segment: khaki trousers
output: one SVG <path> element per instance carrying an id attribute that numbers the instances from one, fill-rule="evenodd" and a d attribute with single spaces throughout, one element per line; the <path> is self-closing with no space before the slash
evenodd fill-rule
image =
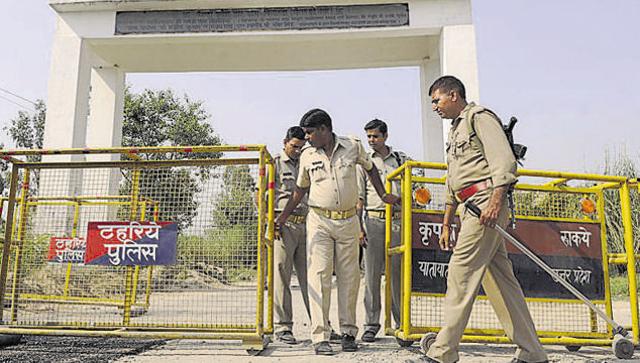
<path id="1" fill-rule="evenodd" d="M 307 219 L 307 252 L 308 280 L 311 317 L 311 339 L 314 344 L 329 340 L 331 328 L 328 322 L 331 298 L 331 280 L 335 262 L 335 270 L 337 281 L 339 324 L 341 333 L 355 336 L 358 331 L 356 324 L 356 304 L 359 286 L 360 275 L 358 262 L 359 230 L 359 223 L 356 215 L 343 220 L 333 220 L 319 215 L 312 209 L 309 213 Z"/>
<path id="2" fill-rule="evenodd" d="M 292 223 L 286 223 L 280 230 L 281 239 L 274 241 L 274 295 L 275 333 L 291 331 L 293 324 L 292 299 L 290 286 L 292 271 L 294 267 L 299 284 L 302 296 L 308 315 L 310 315 L 307 282 L 306 228 L 305 223 L 296 224 Z"/>
<path id="3" fill-rule="evenodd" d="M 365 281 L 364 302 L 366 314 L 364 330 L 373 332 L 374 334 L 378 332 L 380 328 L 381 296 L 381 277 L 385 270 L 385 220 L 367 216 L 365 220 L 365 225 L 368 243 L 364 251 Z M 401 255 L 393 255 L 391 261 L 391 281 L 385 283 L 391 283 L 392 301 L 392 307 L 391 311 L 397 327 L 400 325 L 400 308 L 401 304 L 400 297 Z M 395 220 L 392 226 L 392 238 L 391 247 L 400 246 L 400 226 Z"/>
<path id="4" fill-rule="evenodd" d="M 538 362 L 546 360 L 547 356 L 540 343 L 520 286 L 514 275 L 511 262 L 508 258 L 504 240 L 494 229 L 481 225 L 478 219 L 461 206 L 462 225 L 449 265 L 446 294 L 444 304 L 444 325 L 427 354 L 431 358 L 446 363 L 459 361 L 458 346 L 469 319 L 475 298 L 478 293 L 481 283 L 508 337 L 518 346 L 515 356 L 527 362 Z M 491 191 L 475 194 L 471 200 L 482 209 L 487 208 Z M 509 212 L 505 201 L 497 222 L 502 226 L 506 225 Z"/>

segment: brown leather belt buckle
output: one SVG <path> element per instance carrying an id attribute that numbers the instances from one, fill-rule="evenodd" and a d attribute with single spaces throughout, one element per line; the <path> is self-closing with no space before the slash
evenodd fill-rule
<path id="1" fill-rule="evenodd" d="M 491 184 L 490 179 L 486 179 L 486 180 L 476 183 L 457 192 L 456 195 L 457 199 L 461 202 L 464 202 L 472 196 L 479 192 L 490 188 Z"/>

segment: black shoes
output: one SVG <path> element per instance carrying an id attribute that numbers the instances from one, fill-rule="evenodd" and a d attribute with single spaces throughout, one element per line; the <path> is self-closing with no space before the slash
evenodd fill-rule
<path id="1" fill-rule="evenodd" d="M 343 334 L 341 338 L 341 344 L 343 352 L 354 352 L 358 350 L 358 346 L 355 341 L 355 337 L 347 334 Z M 332 348 L 328 342 L 324 341 L 314 345 L 315 355 L 334 355 L 335 353 Z"/>
<path id="2" fill-rule="evenodd" d="M 317 343 L 314 347 L 315 353 L 317 355 L 334 355 L 335 353 L 331 347 L 328 342 L 324 341 L 324 342 Z"/>
<path id="3" fill-rule="evenodd" d="M 297 344 L 297 341 L 293 335 L 291 331 L 284 331 L 276 333 L 276 338 L 277 340 L 286 344 L 290 344 L 292 345 Z"/>
<path id="4" fill-rule="evenodd" d="M 358 346 L 356 342 L 355 341 L 355 337 L 347 334 L 343 334 L 342 337 L 341 341 L 342 349 L 344 352 L 354 352 L 358 350 Z"/>
<path id="5" fill-rule="evenodd" d="M 362 336 L 361 339 L 363 342 L 375 342 L 375 337 L 376 333 L 372 331 L 365 331 Z"/>
<path id="6" fill-rule="evenodd" d="M 330 342 L 341 342 L 341 338 L 343 338 L 332 329 L 330 335 L 330 339 L 329 337 Z"/>

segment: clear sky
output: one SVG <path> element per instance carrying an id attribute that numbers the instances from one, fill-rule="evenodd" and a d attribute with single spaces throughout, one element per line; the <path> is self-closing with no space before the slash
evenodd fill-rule
<path id="1" fill-rule="evenodd" d="M 599 172 L 606 150 L 614 151 L 624 148 L 636 160 L 640 159 L 638 140 L 640 133 L 640 94 L 637 90 L 640 80 L 640 1 L 634 0 L 548 0 L 526 1 L 473 0 L 473 18 L 476 31 L 481 102 L 505 118 L 515 114 L 520 120 L 515 137 L 529 146 L 526 168 Z M 305 111 L 313 107 L 325 108 L 332 115 L 338 133 L 363 137 L 362 125 L 374 117 L 382 118 L 390 124 L 390 144 L 418 157 L 422 154 L 418 69 L 409 67 L 332 72 L 152 74 L 129 74 L 126 81 L 136 90 L 171 87 L 175 91 L 203 101 L 212 118 L 213 128 L 229 143 L 266 143 L 272 151 L 278 150 L 285 128 L 296 123 Z M 5 0 L 0 11 L 0 125 L 5 126 L 22 108 L 9 101 L 17 102 L 29 110 L 29 103 L 6 93 L 3 89 L 31 100 L 46 99 L 51 44 L 54 28 L 54 14 L 44 0 Z M 8 138 L 3 131 L 0 140 L 8 144 Z"/>

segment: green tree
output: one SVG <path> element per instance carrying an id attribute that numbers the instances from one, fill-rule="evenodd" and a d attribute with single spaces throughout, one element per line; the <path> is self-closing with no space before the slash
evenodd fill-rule
<path id="1" fill-rule="evenodd" d="M 16 148 L 37 149 L 41 149 L 43 146 L 44 126 L 46 113 L 46 106 L 43 100 L 37 99 L 35 105 L 35 111 L 31 112 L 19 111 L 15 118 L 10 120 L 10 124 L 2 128 L 11 138 Z M 8 180 L 8 167 L 7 162 L 3 161 L 0 167 L 0 186 L 4 194 L 9 189 Z M 34 176 L 31 185 L 31 191 L 36 192 L 39 180 L 39 171 L 34 170 Z M 27 160 L 31 162 L 37 162 L 41 160 L 41 155 L 27 156 Z M 4 148 L 3 143 L 0 148 Z"/>
<path id="2" fill-rule="evenodd" d="M 43 144 L 44 126 L 46 111 L 46 106 L 43 100 L 38 99 L 35 104 L 35 110 L 32 112 L 19 111 L 17 116 L 11 120 L 8 126 L 2 128 L 11 138 L 16 148 L 42 149 Z M 0 189 L 3 196 L 8 195 L 9 184 L 10 178 L 9 163 L 3 160 L 0 163 Z M 31 177 L 30 190 L 32 193 L 36 193 L 39 185 L 39 170 L 34 170 Z M 28 156 L 27 160 L 31 162 L 36 162 L 42 160 L 40 155 Z M 5 221 L 2 219 L 0 230 L 3 238 Z M 4 148 L 4 144 L 0 144 L 0 148 Z"/>
<path id="3" fill-rule="evenodd" d="M 5 196 L 9 187 L 8 182 L 9 178 L 8 171 L 8 164 L 5 160 L 0 160 L 0 184 L 1 196 Z M 0 143 L 0 149 L 4 149 L 4 144 Z"/>
<path id="4" fill-rule="evenodd" d="M 205 111 L 201 101 L 193 101 L 186 95 L 182 98 L 177 96 L 170 90 L 146 90 L 139 94 L 133 93 L 127 88 L 125 92 L 122 146 L 167 146 L 190 145 L 218 145 L 222 142 L 210 125 L 210 115 Z M 140 195 L 160 202 L 160 219 L 176 221 L 181 228 L 188 227 L 195 215 L 198 204 L 194 198 L 210 175 L 211 168 L 201 167 L 195 171 L 184 168 L 168 168 L 160 170 L 146 170 L 141 173 L 140 188 Z M 17 117 L 10 121 L 10 125 L 4 128 L 9 134 L 17 148 L 42 148 L 43 142 L 46 105 L 42 100 L 37 100 L 34 113 L 20 111 Z M 196 158 L 219 158 L 222 153 L 159 153 L 142 156 L 148 159 L 158 160 Z M 0 164 L 0 186 L 4 192 L 7 188 L 7 162 Z M 124 171 L 125 180 L 122 184 L 121 192 L 127 194 L 131 193 L 131 171 Z M 36 192 L 39 179 L 38 171 L 34 169 L 34 178 L 31 184 L 31 191 Z M 42 156 L 28 156 L 28 161 L 40 161 Z"/>
<path id="5" fill-rule="evenodd" d="M 217 251 L 215 255 L 219 258 L 218 264 L 230 270 L 241 270 L 246 267 L 253 268 L 256 262 L 257 251 L 256 247 L 257 235 L 257 211 L 254 194 L 256 183 L 252 176 L 250 167 L 246 165 L 226 166 L 222 175 L 223 187 L 221 192 L 217 195 L 213 211 L 214 227 L 208 234 L 208 239 L 213 242 Z"/>
<path id="6" fill-rule="evenodd" d="M 257 221 L 257 213 L 255 205 L 254 192 L 256 184 L 247 165 L 229 166 L 225 168 L 222 178 L 224 186 L 217 199 L 214 210 L 214 220 L 217 227 L 226 227 L 240 225 L 254 226 Z"/>
<path id="7" fill-rule="evenodd" d="M 168 146 L 191 145 L 218 145 L 222 142 L 214 132 L 210 124 L 210 116 L 204 109 L 201 101 L 193 101 L 186 95 L 182 98 L 178 97 L 170 90 L 153 91 L 148 89 L 139 94 L 132 93 L 126 88 L 125 95 L 122 146 Z M 176 222 L 181 230 L 190 226 L 198 208 L 196 196 L 210 177 L 211 167 L 201 167 L 196 170 L 182 167 L 170 167 L 159 169 L 142 169 L 139 183 L 141 196 L 149 198 L 160 203 L 159 219 Z M 221 153 L 159 153 L 142 155 L 148 160 L 159 160 L 201 158 L 219 158 Z M 131 191 L 131 170 L 124 171 L 125 179 L 120 192 L 128 195 Z"/>
<path id="8" fill-rule="evenodd" d="M 8 164 L 5 160 L 0 160 L 0 185 L 1 195 L 5 197 L 5 192 L 8 188 L 7 182 L 8 178 Z M 0 214 L 0 239 L 4 239 L 5 225 L 5 221 Z M 0 143 L 0 149 L 4 149 L 4 144 Z M 0 207 L 4 208 L 5 206 L 3 205 Z M 5 202 L 0 202 L 1 204 Z"/>
<path id="9" fill-rule="evenodd" d="M 128 87 L 125 92 L 124 116 L 122 142 L 123 146 L 166 146 L 189 145 L 218 145 L 222 142 L 214 132 L 210 124 L 210 116 L 204 109 L 201 101 L 193 101 L 186 95 L 182 98 L 176 96 L 170 89 L 157 91 L 147 89 L 139 94 L 131 93 Z M 186 157 L 183 155 L 154 154 L 149 157 L 157 160 Z M 206 157 L 219 157 L 220 153 L 212 153 Z M 205 157 L 199 153 L 198 157 Z"/>
<path id="10" fill-rule="evenodd" d="M 3 128 L 8 132 L 16 147 L 16 148 L 35 149 L 41 149 L 43 145 L 44 128 L 46 112 L 46 106 L 43 100 L 37 100 L 35 106 L 35 111 L 32 113 L 19 111 L 18 116 L 10 121 L 10 125 Z M 42 158 L 39 156 L 29 156 L 28 161 L 38 161 Z"/>
<path id="11" fill-rule="evenodd" d="M 257 209 L 255 203 L 254 194 L 256 182 L 252 174 L 252 170 L 248 165 L 231 166 L 220 167 L 214 174 L 220 176 L 215 185 L 215 190 L 219 190 L 214 197 L 212 212 L 213 223 L 203 236 L 189 235 L 184 234 L 179 237 L 180 261 L 194 271 L 224 283 L 253 280 L 256 276 L 255 272 L 257 253 Z M 178 278 L 189 279 L 187 270 L 182 270 L 177 266 L 164 266 L 159 273 Z"/>

